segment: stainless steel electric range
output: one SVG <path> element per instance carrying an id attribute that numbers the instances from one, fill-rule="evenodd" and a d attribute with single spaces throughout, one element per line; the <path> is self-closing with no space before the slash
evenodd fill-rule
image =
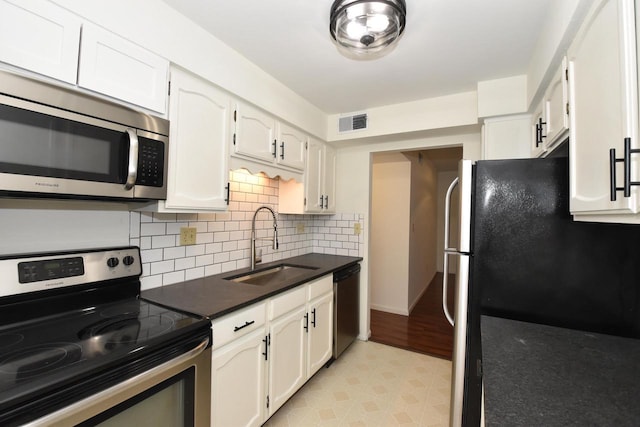
<path id="1" fill-rule="evenodd" d="M 164 426 L 209 426 L 211 349 L 210 348 L 210 321 L 141 300 L 139 277 L 142 271 L 139 248 L 133 247 L 0 257 L 0 425 L 131 425 L 134 420 L 144 420 L 145 425 Z"/>

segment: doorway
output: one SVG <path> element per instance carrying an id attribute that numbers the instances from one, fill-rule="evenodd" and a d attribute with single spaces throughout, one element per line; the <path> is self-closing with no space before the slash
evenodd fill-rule
<path id="1" fill-rule="evenodd" d="M 447 322 L 442 309 L 442 292 L 444 231 L 444 198 L 449 184 L 457 175 L 457 165 L 462 156 L 462 147 L 451 147 L 398 152 L 374 153 L 372 157 L 370 260 L 371 311 L 370 316 L 371 340 L 398 347 L 444 358 L 451 359 L 453 343 L 453 327 Z M 450 283 L 454 283 L 455 266 L 449 266 Z M 453 286 L 449 286 L 449 308 L 453 306 Z M 452 220 L 452 233 L 457 233 L 457 224 Z"/>

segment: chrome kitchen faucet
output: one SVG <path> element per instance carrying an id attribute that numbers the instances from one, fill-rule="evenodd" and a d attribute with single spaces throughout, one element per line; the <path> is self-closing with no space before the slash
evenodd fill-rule
<path id="1" fill-rule="evenodd" d="M 273 209 L 267 206 L 260 206 L 255 212 L 253 216 L 252 222 L 251 241 L 251 270 L 255 270 L 256 260 L 256 240 L 269 240 L 267 239 L 257 239 L 255 235 L 255 224 L 257 215 L 260 210 L 265 209 L 271 213 L 273 218 L 273 222 L 274 234 L 272 239 L 273 249 L 277 250 L 279 245 L 278 243 L 277 222 L 276 215 Z"/>

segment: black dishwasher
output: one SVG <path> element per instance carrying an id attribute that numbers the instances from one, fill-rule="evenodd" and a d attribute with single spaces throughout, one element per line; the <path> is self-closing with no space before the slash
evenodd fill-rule
<path id="1" fill-rule="evenodd" d="M 335 272 L 333 277 L 334 287 L 334 319 L 333 358 L 337 359 L 351 343 L 355 340 L 359 333 L 359 285 L 360 263 L 355 264 Z"/>

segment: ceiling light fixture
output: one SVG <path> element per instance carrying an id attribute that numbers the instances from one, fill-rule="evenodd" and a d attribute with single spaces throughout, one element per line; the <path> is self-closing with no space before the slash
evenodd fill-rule
<path id="1" fill-rule="evenodd" d="M 377 58 L 389 52 L 404 31 L 406 18 L 406 5 L 405 0 L 335 0 L 331 8 L 330 17 L 330 32 L 340 51 L 346 56 L 357 59 L 370 59 Z"/>

